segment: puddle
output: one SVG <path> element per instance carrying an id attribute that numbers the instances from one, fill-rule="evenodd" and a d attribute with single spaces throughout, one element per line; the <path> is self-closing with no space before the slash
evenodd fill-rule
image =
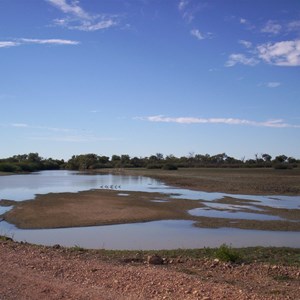
<path id="1" fill-rule="evenodd" d="M 170 202 L 169 200 L 151 200 L 151 202 L 159 203 L 163 203 Z"/>
<path id="2" fill-rule="evenodd" d="M 126 193 L 119 193 L 116 195 L 121 196 L 125 196 L 125 197 L 130 195 Z"/>
<path id="3" fill-rule="evenodd" d="M 264 209 L 249 205 L 243 205 L 227 204 L 211 202 L 200 202 L 203 204 L 207 207 L 209 208 L 225 210 L 238 210 L 247 209 L 259 211 L 264 211 Z"/>

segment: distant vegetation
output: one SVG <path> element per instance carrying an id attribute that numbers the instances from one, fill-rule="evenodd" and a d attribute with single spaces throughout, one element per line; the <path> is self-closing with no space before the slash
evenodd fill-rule
<path id="1" fill-rule="evenodd" d="M 30 172 L 44 170 L 55 170 L 59 169 L 64 168 L 65 164 L 64 160 L 56 160 L 51 158 L 45 159 L 40 157 L 38 153 L 28 153 L 30 154 L 17 155 L 4 159 L 0 159 L 0 172 Z"/>
<path id="2" fill-rule="evenodd" d="M 300 166 L 300 160 L 284 155 L 280 155 L 273 158 L 270 154 L 255 155 L 255 158 L 246 160 L 244 159 L 238 159 L 229 156 L 224 153 L 218 154 L 211 156 L 208 154 L 203 155 L 190 153 L 188 156 L 177 157 L 173 155 L 169 155 L 165 156 L 160 153 L 146 157 L 131 157 L 127 154 L 121 155 L 114 155 L 111 157 L 94 154 L 73 155 L 68 161 L 40 157 L 38 153 L 28 153 L 30 154 L 16 155 L 8 158 L 0 159 L 0 172 L 30 172 L 44 170 L 56 170 L 60 169 L 79 170 L 84 170 L 106 168 L 141 168 L 156 169 L 175 170 L 179 168 L 199 168 L 203 167 L 238 168 L 264 168 L 287 169 L 296 168 Z"/>

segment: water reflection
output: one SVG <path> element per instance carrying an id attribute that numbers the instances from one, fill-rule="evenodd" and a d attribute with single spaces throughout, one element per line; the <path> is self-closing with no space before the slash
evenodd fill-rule
<path id="1" fill-rule="evenodd" d="M 21 230 L 5 222 L 1 222 L 2 226 L 2 235 L 4 230 L 8 236 L 12 236 L 17 241 L 25 241 L 36 244 L 51 245 L 58 244 L 70 247 L 77 245 L 85 248 L 120 249 L 136 250 L 163 249 L 192 248 L 217 247 L 224 243 L 230 244 L 235 247 L 243 247 L 260 245 L 262 246 L 295 247 L 300 247 L 300 236 L 298 232 L 285 232 L 250 230 L 245 230 L 229 228 L 210 229 L 193 227 L 193 221 L 174 221 L 168 220 L 143 223 L 89 227 L 56 229 L 32 230 Z"/>
<path id="2" fill-rule="evenodd" d="M 286 220 L 278 216 L 262 214 L 247 212 L 239 211 L 233 210 L 235 211 L 219 210 L 213 210 L 206 208 L 197 208 L 195 209 L 189 210 L 189 214 L 193 215 L 194 216 L 206 217 L 217 218 L 240 219 L 249 220 L 261 220 L 265 221 L 270 220 Z"/>

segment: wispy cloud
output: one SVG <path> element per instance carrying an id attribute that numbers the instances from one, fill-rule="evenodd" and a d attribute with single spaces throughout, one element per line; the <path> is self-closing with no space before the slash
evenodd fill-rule
<path id="1" fill-rule="evenodd" d="M 264 26 L 261 30 L 261 32 L 266 33 L 274 34 L 275 35 L 280 33 L 282 29 L 282 26 L 278 23 L 272 20 L 269 20 Z"/>
<path id="2" fill-rule="evenodd" d="M 18 46 L 21 44 L 15 41 L 0 41 L 0 48 L 6 48 Z"/>
<path id="3" fill-rule="evenodd" d="M 209 6 L 209 4 L 207 2 L 191 0 L 180 0 L 178 3 L 178 9 L 183 19 L 189 23 L 191 23 L 194 19 L 197 14 L 204 9 L 208 8 Z"/>
<path id="4" fill-rule="evenodd" d="M 5 125 L 7 127 L 21 128 L 28 129 L 36 129 L 49 131 L 60 132 L 70 132 L 74 131 L 74 129 L 64 128 L 54 127 L 44 126 L 36 125 L 32 125 L 25 123 L 13 123 Z"/>
<path id="5" fill-rule="evenodd" d="M 12 123 L 11 125 L 12 127 L 27 128 L 29 127 L 29 125 L 24 123 Z"/>
<path id="6" fill-rule="evenodd" d="M 19 40 L 24 43 L 35 44 L 44 44 L 61 45 L 77 45 L 80 43 L 77 41 L 72 40 L 58 39 L 31 39 L 23 38 Z"/>
<path id="7" fill-rule="evenodd" d="M 78 41 L 62 39 L 34 39 L 24 38 L 20 38 L 10 41 L 0 41 L 0 48 L 6 48 L 19 46 L 29 44 L 52 45 L 77 45 L 81 43 Z"/>
<path id="8" fill-rule="evenodd" d="M 231 54 L 228 59 L 226 63 L 225 64 L 226 67 L 232 67 L 236 65 L 236 64 L 240 64 L 244 65 L 253 66 L 257 65 L 259 62 L 256 58 L 252 57 L 248 57 L 243 54 L 237 53 L 235 54 Z"/>
<path id="9" fill-rule="evenodd" d="M 292 21 L 288 23 L 287 28 L 288 31 L 300 31 L 300 20 L 295 20 L 297 21 Z"/>
<path id="10" fill-rule="evenodd" d="M 192 29 L 190 32 L 192 36 L 196 37 L 198 40 L 202 40 L 206 38 L 205 37 L 203 33 L 202 33 L 197 29 Z"/>
<path id="11" fill-rule="evenodd" d="M 187 0 L 180 0 L 178 5 L 178 9 L 181 11 L 184 10 L 187 5 L 188 5 L 189 1 Z"/>
<path id="12" fill-rule="evenodd" d="M 243 25 L 247 30 L 253 30 L 255 27 L 249 20 L 242 17 L 240 18 L 239 19 L 239 23 Z"/>
<path id="13" fill-rule="evenodd" d="M 250 41 L 242 40 L 237 41 L 240 42 L 238 43 L 242 45 L 246 48 L 251 48 L 252 47 L 252 43 Z"/>
<path id="14" fill-rule="evenodd" d="M 69 4 L 66 0 L 45 0 L 55 6 L 65 13 L 70 14 L 72 14 L 80 18 L 89 19 L 90 17 L 90 15 L 86 12 L 78 5 L 79 3 L 79 1 L 73 1 Z"/>
<path id="15" fill-rule="evenodd" d="M 263 44 L 257 47 L 258 52 L 258 56 L 264 61 L 270 64 L 280 66 L 300 66 L 300 40 L 296 40 L 294 41 L 285 41 L 274 43 L 269 43 Z"/>
<path id="16" fill-rule="evenodd" d="M 275 88 L 280 86 L 282 84 L 279 82 L 268 82 L 267 81 L 266 86 L 270 88 Z"/>
<path id="17" fill-rule="evenodd" d="M 158 115 L 154 116 L 142 117 L 137 117 L 136 119 L 153 122 L 167 123 L 188 124 L 217 124 L 236 125 L 253 126 L 260 127 L 283 128 L 300 128 L 300 125 L 294 125 L 286 123 L 281 119 L 271 120 L 261 122 L 249 120 L 232 118 L 206 118 L 184 117 L 176 117 L 178 118 L 171 117 L 167 117 L 163 115 Z"/>
<path id="18" fill-rule="evenodd" d="M 19 130 L 26 131 L 28 137 L 32 140 L 54 141 L 59 142 L 87 142 L 108 141 L 115 141 L 120 139 L 109 137 L 101 137 L 97 136 L 91 131 L 77 129 L 56 127 L 49 126 L 33 125 L 25 123 L 19 123 L 0 124 L 1 127 L 8 128 L 14 128 L 14 130 Z"/>
<path id="19" fill-rule="evenodd" d="M 79 0 L 74 1 L 60 0 L 44 0 L 49 3 L 64 13 L 67 16 L 64 18 L 54 20 L 54 24 L 56 25 L 65 27 L 69 29 L 73 29 L 83 31 L 95 31 L 109 28 L 115 26 L 119 23 L 119 17 L 115 15 L 99 14 L 92 14 L 84 10 L 80 5 Z"/>

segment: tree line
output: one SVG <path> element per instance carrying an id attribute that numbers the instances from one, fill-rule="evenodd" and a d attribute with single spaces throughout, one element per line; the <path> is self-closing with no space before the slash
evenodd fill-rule
<path id="1" fill-rule="evenodd" d="M 291 169 L 300 166 L 300 160 L 284 155 L 279 155 L 273 158 L 272 156 L 266 153 L 260 155 L 256 154 L 254 158 L 250 159 L 237 159 L 224 153 L 214 155 L 204 154 L 206 155 L 190 153 L 188 156 L 177 157 L 171 154 L 166 156 L 160 153 L 146 157 L 131 157 L 127 154 L 119 155 L 112 155 L 111 157 L 98 155 L 93 153 L 88 154 L 74 155 L 67 161 L 49 158 L 41 158 L 38 153 L 28 153 L 30 154 L 15 155 L 8 158 L 0 159 L 0 171 L 5 172 L 29 172 L 45 170 L 57 170 L 61 169 L 76 170 L 86 170 L 106 168 L 139 168 L 158 169 L 175 170 L 179 168 L 184 168 L 219 167 L 224 168 L 228 167 L 233 168 L 264 168 Z"/>

